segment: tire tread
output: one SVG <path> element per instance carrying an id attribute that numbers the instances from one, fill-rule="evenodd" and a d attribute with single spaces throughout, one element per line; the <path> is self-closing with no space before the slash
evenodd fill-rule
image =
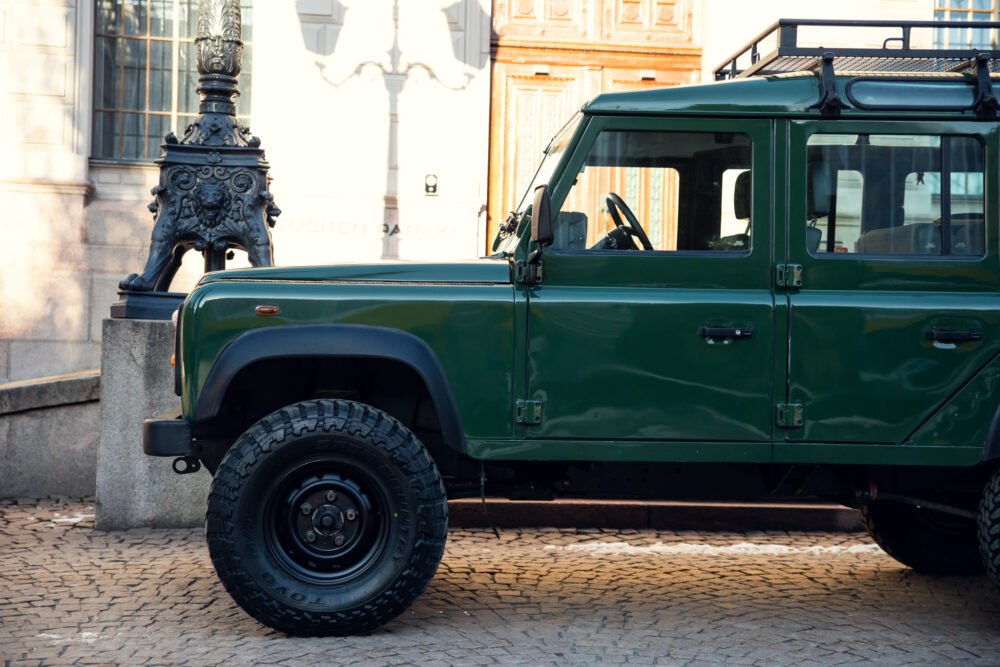
<path id="1" fill-rule="evenodd" d="M 266 625 L 293 635 L 342 635 L 366 633 L 386 623 L 406 609 L 423 591 L 435 573 L 444 549 L 447 532 L 447 506 L 445 489 L 436 465 L 423 445 L 406 427 L 386 413 L 352 401 L 318 398 L 282 408 L 258 421 L 234 443 L 218 468 L 210 491 L 206 521 L 206 534 L 213 564 L 227 591 L 244 610 Z M 253 578 L 242 568 L 233 538 L 235 508 L 246 481 L 264 458 L 290 440 L 319 430 L 331 434 L 342 433 L 366 439 L 389 455 L 408 474 L 418 502 L 414 509 L 417 533 L 409 562 L 392 584 L 378 596 L 353 609 L 333 612 L 315 613 L 292 608 L 272 598 L 258 587 Z"/>

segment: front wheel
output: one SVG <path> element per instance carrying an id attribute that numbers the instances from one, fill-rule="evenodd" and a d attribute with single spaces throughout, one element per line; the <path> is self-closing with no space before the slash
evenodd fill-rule
<path id="1" fill-rule="evenodd" d="M 207 517 L 207 540 L 213 564 L 228 592 L 245 611 L 264 624 L 292 635 L 343 635 L 367 632 L 384 624 L 405 610 L 425 588 L 441 560 L 447 529 L 447 504 L 443 484 L 434 462 L 418 439 L 395 419 L 369 406 L 343 400 L 314 400 L 288 406 L 260 420 L 238 439 L 221 463 L 212 484 Z"/>

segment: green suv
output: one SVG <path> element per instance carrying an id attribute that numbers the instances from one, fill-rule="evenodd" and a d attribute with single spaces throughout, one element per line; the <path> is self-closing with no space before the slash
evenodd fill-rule
<path id="1" fill-rule="evenodd" d="M 718 70 L 715 84 L 602 95 L 591 101 L 553 138 L 522 203 L 501 227 L 492 255 L 476 261 L 233 270 L 206 275 L 181 308 L 177 327 L 176 382 L 183 418 L 148 420 L 143 445 L 149 455 L 174 457 L 179 473 L 205 465 L 214 476 L 207 510 L 207 540 L 218 575 L 237 602 L 259 621 L 290 634 L 342 634 L 368 631 L 399 615 L 421 593 L 436 570 L 446 541 L 448 498 L 480 496 L 740 500 L 822 498 L 858 508 L 874 540 L 895 559 L 924 573 L 1000 573 L 1000 131 L 991 71 L 1000 61 L 1000 51 L 918 48 L 910 36 L 942 23 L 839 22 L 848 39 L 855 25 L 888 33 L 883 49 L 802 47 L 802 33 L 824 22 L 782 20 Z M 948 23 L 948 30 L 996 34 L 1000 23 Z"/>

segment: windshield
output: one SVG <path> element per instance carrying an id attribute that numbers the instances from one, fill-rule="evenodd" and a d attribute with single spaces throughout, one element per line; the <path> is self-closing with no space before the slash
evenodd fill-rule
<path id="1" fill-rule="evenodd" d="M 517 224 L 532 201 L 535 188 L 540 185 L 548 183 L 555 169 L 569 145 L 582 119 L 582 114 L 578 112 L 557 132 L 546 148 L 541 162 L 535 171 L 530 183 L 523 191 L 523 195 L 511 214 L 515 222 L 511 223 L 510 218 L 500 225 L 497 238 L 494 244 L 494 249 L 502 253 L 511 251 L 514 244 L 514 232 Z"/>

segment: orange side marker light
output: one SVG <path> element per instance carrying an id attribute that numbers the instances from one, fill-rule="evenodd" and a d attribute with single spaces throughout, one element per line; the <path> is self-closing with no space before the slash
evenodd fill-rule
<path id="1" fill-rule="evenodd" d="M 278 315 L 280 311 L 279 307 L 272 305 L 259 305 L 255 307 L 255 314 L 258 316 L 273 316 Z"/>

